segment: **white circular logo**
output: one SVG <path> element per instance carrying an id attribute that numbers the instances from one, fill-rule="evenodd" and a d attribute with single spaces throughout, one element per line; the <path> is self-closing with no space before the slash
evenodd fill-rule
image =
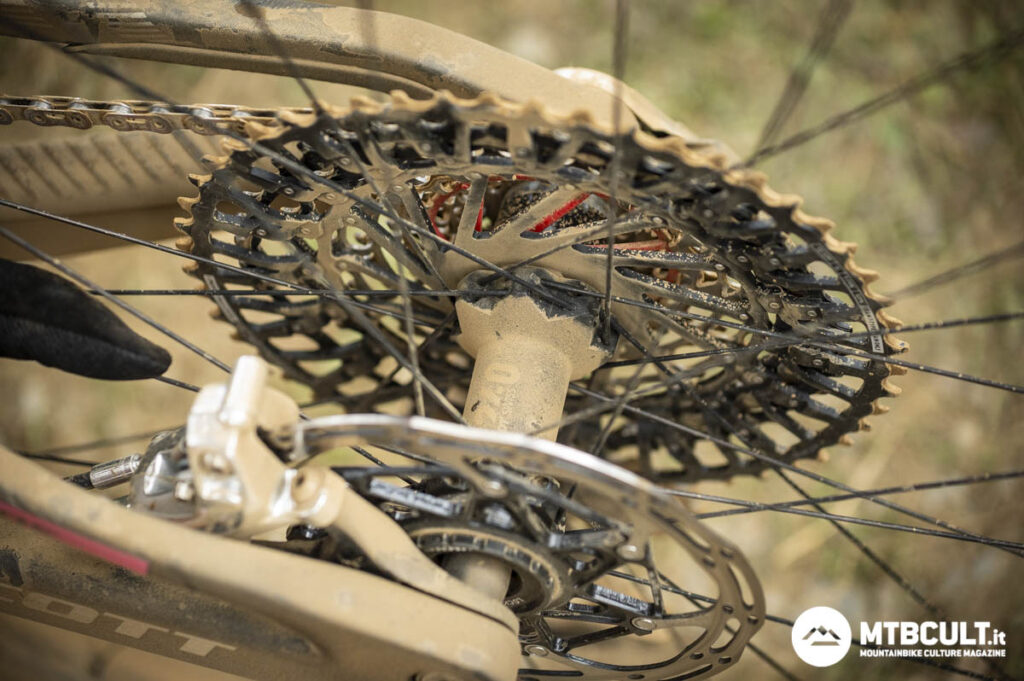
<path id="1" fill-rule="evenodd" d="M 800 659 L 814 667 L 826 667 L 837 663 L 845 656 L 851 645 L 851 628 L 845 617 L 835 609 L 819 606 L 804 611 L 796 620 L 793 627 L 791 637 L 793 648 Z"/>

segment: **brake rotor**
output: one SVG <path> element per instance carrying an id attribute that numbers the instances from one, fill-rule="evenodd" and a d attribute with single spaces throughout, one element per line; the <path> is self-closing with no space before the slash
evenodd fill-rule
<path id="1" fill-rule="evenodd" d="M 611 325 L 621 333 L 614 357 L 585 380 L 590 389 L 614 400 L 630 391 L 630 406 L 726 441 L 731 437 L 785 462 L 813 456 L 862 426 L 864 416 L 884 410 L 875 400 L 898 393 L 886 380 L 895 370 L 879 358 L 903 347 L 882 331 L 894 325 L 867 284 L 877 276 L 853 264 L 854 246 L 829 237 L 830 223 L 799 211 L 799 199 L 772 193 L 758 173 L 727 168 L 721 158 L 671 137 L 659 138 L 638 131 L 620 135 L 596 128 L 585 114 L 557 119 L 539 109 L 486 98 L 468 101 L 444 95 L 416 102 L 397 95 L 384 105 L 361 100 L 323 116 L 291 116 L 274 129 L 253 125 L 248 131 L 265 147 L 306 169 L 298 174 L 238 142 L 199 179 L 200 197 L 182 201 L 192 215 L 178 224 L 188 235 L 182 248 L 309 288 L 340 292 L 362 307 L 383 336 L 404 350 L 402 279 L 411 296 L 420 370 L 458 407 L 462 408 L 472 360 L 453 342 L 455 289 L 468 274 L 482 270 L 500 279 L 526 263 L 579 283 L 579 289 L 546 289 L 548 298 L 570 295 L 606 297 L 609 280 Z M 287 376 L 310 386 L 316 399 L 336 402 L 349 411 L 413 412 L 411 377 L 328 296 L 280 296 L 269 293 L 213 296 L 225 318 Z M 692 480 L 761 472 L 765 463 L 639 418 L 627 410 L 610 425 L 602 455 L 654 479 Z M 757 332 L 822 337 L 858 332 L 844 344 L 879 359 L 855 357 L 834 349 L 770 345 Z M 253 288 L 248 278 L 199 263 L 193 273 L 210 289 Z M 578 448 L 591 449 L 605 423 L 592 418 L 561 431 L 560 440 Z M 647 363 L 634 379 L 634 367 L 615 364 L 650 356 L 704 353 L 700 358 Z M 569 413 L 592 405 L 589 400 L 572 394 L 566 405 Z M 609 216 L 614 219 L 610 274 L 607 236 Z M 730 353 L 765 342 L 765 350 Z"/>
<path id="2" fill-rule="evenodd" d="M 740 551 L 699 522 L 679 501 L 640 477 L 597 458 L 553 442 L 514 433 L 472 428 L 431 419 L 368 415 L 342 415 L 297 424 L 294 454 L 301 458 L 345 446 L 373 446 L 378 466 L 336 468 L 358 493 L 371 500 L 405 528 L 421 550 L 444 565 L 444 558 L 459 554 L 481 555 L 507 564 L 513 573 L 503 601 L 520 619 L 520 641 L 525 659 L 522 680 L 564 674 L 592 680 L 704 678 L 732 666 L 765 619 L 764 596 L 755 575 Z"/>

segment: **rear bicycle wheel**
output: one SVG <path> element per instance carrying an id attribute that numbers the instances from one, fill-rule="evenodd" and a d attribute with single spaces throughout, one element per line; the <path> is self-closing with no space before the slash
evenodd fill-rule
<path id="1" fill-rule="evenodd" d="M 885 457 L 881 455 L 876 455 L 872 458 L 869 452 L 866 465 L 861 466 L 851 462 L 847 464 L 848 467 L 844 466 L 838 461 L 833 464 L 833 466 L 840 467 L 839 471 L 843 474 L 835 476 L 845 480 L 857 478 L 859 476 L 865 476 L 864 479 L 870 479 L 871 473 L 871 468 L 867 464 L 871 464 L 872 466 L 887 470 L 892 467 L 884 464 Z M 796 547 L 792 544 L 781 548 L 778 555 L 789 556 L 786 560 L 799 560 L 800 556 L 804 556 L 805 565 L 814 561 L 805 559 L 809 550 L 806 546 L 816 546 L 821 543 L 827 541 L 826 531 L 829 531 L 826 526 L 824 530 L 807 530 L 812 539 L 808 544 L 801 547 Z M 937 479 L 943 477 L 950 478 L 953 471 L 949 469 L 941 468 L 938 470 L 931 470 L 931 475 L 923 474 L 926 471 L 914 472 L 915 477 L 902 478 L 902 480 L 925 481 L 932 479 Z M 949 305 L 937 305 L 931 316 L 924 316 L 924 320 L 929 321 L 950 316 L 955 316 L 955 314 L 945 312 Z M 973 373 L 982 375 L 1001 376 L 1007 376 L 1000 373 L 1001 367 L 995 367 L 987 368 L 979 366 L 977 370 Z M 962 429 L 956 432 L 964 432 L 963 428 L 967 430 L 966 434 L 961 435 L 965 441 L 976 442 L 978 438 L 977 434 L 971 435 L 971 428 L 974 426 L 967 425 L 963 426 L 957 426 Z M 930 360 L 932 364 L 944 366 L 951 366 L 956 363 L 950 358 L 947 362 L 945 357 L 937 354 L 935 360 Z M 887 246 L 891 246 L 896 243 L 896 240 L 883 234 L 881 240 L 872 243 L 880 243 Z M 942 443 L 931 439 L 931 443 L 924 445 L 922 449 L 928 450 L 929 449 L 943 449 Z M 1013 409 L 1012 404 L 1009 408 L 1003 402 L 996 402 L 999 406 L 989 414 L 998 414 L 1000 410 Z M 1000 338 L 996 335 L 991 338 L 995 346 L 999 346 L 999 344 L 1008 342 L 1006 338 Z M 880 208 L 873 208 L 866 214 L 871 215 L 886 215 Z M 992 526 L 981 533 L 987 535 L 993 535 L 997 534 L 996 527 Z M 933 413 L 942 413 L 937 410 L 943 409 L 937 404 L 924 409 L 936 410 L 933 412 L 926 411 L 926 414 Z M 967 356 L 963 357 L 966 361 L 976 361 L 977 359 L 972 356 L 975 353 L 971 353 Z M 882 486 L 889 483 L 889 479 L 883 479 L 875 486 Z M 927 598 L 923 597 L 918 601 L 924 600 L 933 605 L 936 605 L 932 598 Z M 971 314 L 981 309 L 976 308 L 973 310 L 965 310 L 964 314 Z M 753 496 L 759 494 L 767 494 L 752 490 L 747 493 Z M 938 582 L 938 578 L 925 578 L 930 582 Z M 875 255 L 885 258 L 887 254 L 878 252 Z M 940 509 L 933 511 L 933 515 L 940 515 Z M 993 466 L 985 469 L 990 472 L 996 468 Z M 722 494 L 733 496 L 731 490 Z M 801 186 L 802 182 L 794 182 L 794 186 Z M 971 471 L 975 470 L 965 466 L 963 470 Z M 458 204 L 458 197 L 455 197 L 453 204 Z M 871 196 L 877 196 L 880 194 L 872 191 Z M 1008 295 L 1013 299 L 1014 293 L 1011 291 Z M 979 255 L 983 253 L 985 249 L 980 249 Z M 921 589 L 916 589 L 916 593 L 921 593 Z M 871 244 L 871 241 L 866 241 L 867 246 Z M 990 369 L 993 371 L 981 371 L 984 369 Z M 712 20 L 709 18 L 704 18 L 700 20 Z M 760 499 L 768 500 L 767 496 Z M 816 520 L 812 522 L 823 522 L 820 520 Z M 950 265 L 954 264 L 950 258 Z M 994 334 L 1003 333 L 995 331 Z M 866 175 L 866 171 L 860 171 Z M 982 233 L 984 233 L 984 227 L 982 227 Z M 992 461 L 1000 461 L 997 458 Z M 862 229 L 866 229 L 866 227 L 859 227 Z M 945 540 L 934 540 L 937 542 Z M 805 569 L 810 569 L 810 567 L 805 567 Z M 797 558 L 792 557 L 796 554 Z M 866 240 L 857 240 L 863 242 Z M 964 260 L 970 260 L 969 257 Z M 861 202 L 857 202 L 859 206 Z M 856 210 L 854 214 L 856 218 Z M 879 251 L 883 251 L 880 247 Z M 742 495 L 734 495 L 738 497 Z M 861 219 L 861 224 L 864 222 Z M 903 379 L 906 380 L 913 380 L 911 379 Z M 960 471 L 957 468 L 956 472 Z M 772 499 L 777 499 L 777 496 Z M 892 239 L 892 241 L 885 241 Z M 976 389 L 981 390 L 981 388 Z"/>

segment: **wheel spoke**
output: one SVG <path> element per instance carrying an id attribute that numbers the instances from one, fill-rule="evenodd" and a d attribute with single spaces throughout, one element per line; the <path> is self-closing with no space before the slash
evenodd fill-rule
<path id="1" fill-rule="evenodd" d="M 680 432 L 710 441 L 724 448 L 745 454 L 767 463 L 771 466 L 787 470 L 835 488 L 850 492 L 858 497 L 939 526 L 950 527 L 943 521 L 929 517 L 885 500 L 862 492 L 842 483 L 813 472 L 799 468 L 744 445 L 738 445 L 710 434 L 670 420 L 639 408 L 626 405 L 623 410 L 650 421 Z M 830 518 L 852 523 L 951 538 L 1009 549 L 1016 553 L 1024 549 L 1024 545 L 1008 541 L 996 540 L 962 531 L 943 532 L 921 528 L 884 523 L 857 518 L 826 514 Z M 614 399 L 588 389 L 573 382 L 570 388 L 586 396 L 591 396 L 602 401 L 610 402 Z M 821 517 L 818 513 L 797 508 L 790 508 L 779 511 L 812 517 Z M 754 504 L 757 502 L 744 502 L 743 505 Z"/>
<path id="2" fill-rule="evenodd" d="M 923 293 L 937 287 L 983 271 L 1005 261 L 1024 257 L 1024 240 L 1009 247 L 1001 249 L 968 263 L 960 265 L 888 294 L 886 297 L 897 301 Z"/>
<path id="3" fill-rule="evenodd" d="M 964 70 L 975 69 L 1005 59 L 1024 43 L 1024 29 L 1018 29 L 980 49 L 965 53 L 913 78 L 890 90 L 847 111 L 837 114 L 814 126 L 786 138 L 780 142 L 761 149 L 744 162 L 743 167 L 750 167 L 766 159 L 801 146 L 824 134 L 851 124 L 916 94 L 932 86 L 948 81 L 952 75 Z"/>
<path id="4" fill-rule="evenodd" d="M 223 371 L 230 373 L 231 367 L 135 307 L 113 295 L 59 260 L 51 256 L 15 234 L 6 228 L 0 226 L 0 235 L 53 267 L 79 284 L 98 293 L 110 302 L 186 348 Z M 155 377 L 159 380 L 184 387 L 188 384 L 163 377 Z M 189 389 L 196 387 L 191 385 Z"/>
<path id="5" fill-rule="evenodd" d="M 791 71 L 784 88 L 761 132 L 754 155 L 775 141 L 806 91 L 815 68 L 831 48 L 841 28 L 850 14 L 853 7 L 853 0 L 829 0 L 821 9 L 811 43 L 804 55 Z"/>
<path id="6" fill-rule="evenodd" d="M 861 495 L 882 496 L 958 486 L 980 484 L 1024 477 L 1024 469 L 997 473 L 986 473 L 977 475 L 920 483 L 872 489 L 857 493 L 812 497 L 804 499 L 766 504 L 746 505 L 750 502 L 737 499 L 669 488 L 664 488 L 667 493 L 677 496 L 718 503 L 744 506 L 741 508 L 696 514 L 698 518 L 707 519 L 775 510 L 779 508 L 838 502 L 861 498 Z"/>

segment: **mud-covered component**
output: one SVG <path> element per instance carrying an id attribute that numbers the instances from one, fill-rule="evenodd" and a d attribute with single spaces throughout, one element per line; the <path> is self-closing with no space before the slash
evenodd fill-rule
<path id="1" fill-rule="evenodd" d="M 524 656 L 520 672 L 523 679 L 572 676 L 587 681 L 696 679 L 709 677 L 733 665 L 765 620 L 764 593 L 743 553 L 694 517 L 682 504 L 659 487 L 622 468 L 554 442 L 517 433 L 468 427 L 432 419 L 354 413 L 296 423 L 295 450 L 297 460 L 347 446 L 361 448 L 363 464 L 335 468 L 355 491 L 400 524 L 421 551 L 447 569 L 479 558 L 490 569 L 502 565 L 511 576 L 497 595 L 519 619 L 519 639 Z"/>
<path id="2" fill-rule="evenodd" d="M 189 236 L 180 247 L 309 288 L 340 292 L 359 305 L 396 347 L 406 348 L 400 277 L 411 291 L 420 369 L 457 406 L 463 406 L 471 361 L 454 341 L 453 309 L 459 283 L 483 263 L 509 269 L 526 262 L 583 286 L 545 285 L 549 297 L 589 294 L 603 298 L 611 259 L 611 314 L 621 339 L 610 363 L 584 379 L 591 390 L 613 399 L 632 391 L 628 405 L 787 461 L 813 456 L 862 426 L 863 417 L 885 409 L 874 402 L 899 391 L 885 380 L 897 370 L 880 359 L 864 359 L 836 351 L 780 346 L 756 331 L 822 338 L 859 331 L 843 342 L 854 351 L 884 357 L 902 346 L 880 331 L 894 325 L 867 286 L 877 275 L 853 264 L 854 245 L 830 237 L 831 222 L 802 213 L 799 198 L 774 194 L 757 172 L 727 168 L 724 158 L 675 138 L 600 130 L 586 114 L 562 118 L 486 96 L 472 101 L 443 96 L 417 102 L 398 96 L 383 105 L 361 100 L 321 118 L 291 115 L 276 129 L 247 128 L 265 146 L 324 180 L 293 172 L 243 144 L 232 143 L 227 156 L 210 160 L 211 175 L 195 179 L 200 195 L 182 202 L 192 215 L 178 224 Z M 412 412 L 411 377 L 352 321 L 330 295 L 282 296 L 278 294 L 214 296 L 224 318 L 286 374 L 311 386 L 317 398 L 336 401 L 348 409 Z M 561 430 L 559 440 L 585 450 L 604 438 L 603 456 L 656 479 L 691 480 L 760 472 L 765 464 L 704 440 L 688 439 L 626 409 L 603 436 L 604 422 L 595 417 Z M 252 279 L 199 264 L 193 272 L 211 289 L 253 287 Z M 619 360 L 750 347 L 762 343 L 766 349 L 647 363 L 637 378 L 634 366 L 613 366 Z M 567 412 L 594 407 L 595 402 L 570 393 Z M 615 245 L 610 260 L 606 236 L 609 214 L 614 216 Z M 392 217 L 378 216 L 377 203 Z"/>
<path id="3" fill-rule="evenodd" d="M 473 374 L 467 392 L 464 418 L 467 424 L 478 427 L 528 433 L 555 440 L 561 422 L 570 381 L 586 377 L 604 363 L 614 350 L 617 338 L 613 332 L 602 338 L 600 301 L 592 297 L 559 297 L 559 306 L 539 300 L 516 282 L 498 278 L 488 290 L 489 272 L 476 272 L 463 279 L 460 290 L 474 291 L 473 297 L 457 300 L 456 307 L 460 330 L 456 340 L 474 359 Z M 518 270 L 518 276 L 528 283 L 538 286 L 555 281 L 547 271 L 527 267 Z"/>

